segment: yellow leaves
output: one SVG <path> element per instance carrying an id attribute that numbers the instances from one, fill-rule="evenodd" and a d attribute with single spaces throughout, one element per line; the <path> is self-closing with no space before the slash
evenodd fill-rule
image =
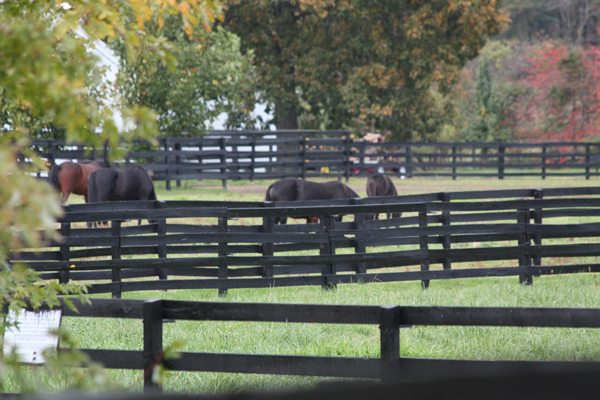
<path id="1" fill-rule="evenodd" d="M 213 80 L 212 83 L 214 85 L 218 85 L 219 82 L 217 80 Z"/>
<path id="2" fill-rule="evenodd" d="M 417 39 L 420 35 L 419 34 L 419 30 L 415 28 L 416 29 L 411 29 L 407 30 L 406 35 L 409 37 Z"/>
<path id="3" fill-rule="evenodd" d="M 189 3 L 185 2 L 183 2 L 178 5 L 179 11 L 181 14 L 185 15 L 189 13 L 190 11 L 190 7 Z"/>

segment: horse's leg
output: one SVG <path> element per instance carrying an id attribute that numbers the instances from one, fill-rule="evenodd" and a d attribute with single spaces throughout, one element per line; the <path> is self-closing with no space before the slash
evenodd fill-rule
<path id="1" fill-rule="evenodd" d="M 70 193 L 67 191 L 66 191 L 62 193 L 61 200 L 61 204 L 66 204 L 67 201 L 69 197 Z"/>

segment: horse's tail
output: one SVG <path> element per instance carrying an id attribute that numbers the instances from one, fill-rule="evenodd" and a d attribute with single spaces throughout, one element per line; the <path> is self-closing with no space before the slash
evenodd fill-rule
<path id="1" fill-rule="evenodd" d="M 388 178 L 389 188 L 390 195 L 395 196 L 399 195 L 398 194 L 397 190 L 394 184 L 391 180 L 392 179 Z"/>
<path id="2" fill-rule="evenodd" d="M 55 188 L 60 190 L 58 177 L 59 173 L 63 166 L 59 165 L 54 165 L 51 169 L 49 173 L 49 181 L 51 185 Z"/>
<path id="3" fill-rule="evenodd" d="M 95 178 L 96 174 L 95 175 L 93 171 L 88 177 L 87 181 L 88 191 L 88 202 L 90 203 L 94 203 L 98 202 L 98 192 L 97 183 Z"/>
<path id="4" fill-rule="evenodd" d="M 372 197 L 377 195 L 377 184 L 375 180 L 376 179 L 369 178 L 369 179 L 367 182 L 367 188 L 366 186 L 367 195 L 368 197 Z"/>
<path id="5" fill-rule="evenodd" d="M 152 189 L 150 193 L 149 192 L 149 196 L 148 200 L 157 200 L 157 198 L 154 187 L 152 185 Z"/>
<path id="6" fill-rule="evenodd" d="M 275 183 L 272 183 L 268 188 L 266 192 L 265 199 L 265 201 L 273 201 L 272 198 L 271 193 L 270 193 L 272 188 Z"/>

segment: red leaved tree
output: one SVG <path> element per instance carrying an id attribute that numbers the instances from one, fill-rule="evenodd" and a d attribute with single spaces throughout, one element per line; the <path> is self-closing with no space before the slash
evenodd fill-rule
<path id="1" fill-rule="evenodd" d="M 531 65 L 526 69 L 527 76 L 524 80 L 525 90 L 518 103 L 516 115 L 519 120 L 519 136 L 534 142 L 553 142 L 557 141 L 580 142 L 589 141 L 600 134 L 600 48 L 593 46 L 585 48 L 568 48 L 547 43 L 542 49 L 534 50 L 529 60 Z"/>

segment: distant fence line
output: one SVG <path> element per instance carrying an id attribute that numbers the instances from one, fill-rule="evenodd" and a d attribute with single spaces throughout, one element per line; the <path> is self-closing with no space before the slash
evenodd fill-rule
<path id="1" fill-rule="evenodd" d="M 77 349 L 87 354 L 91 359 L 110 369 L 130 369 L 144 371 L 144 392 L 160 392 L 161 388 L 152 378 L 154 369 L 162 364 L 171 371 L 189 371 L 289 375 L 379 379 L 389 383 L 403 381 L 434 381 L 439 379 L 496 376 L 507 373 L 514 374 L 600 372 L 600 362 L 565 361 L 459 360 L 400 357 L 400 330 L 415 326 L 470 326 L 600 328 L 600 309 L 554 308 L 399 306 L 376 306 L 207 302 L 163 300 L 147 300 L 91 299 L 91 304 L 83 304 L 77 299 L 73 299 L 78 311 L 74 311 L 62 304 L 64 317 L 85 317 L 143 319 L 143 350 L 97 349 Z M 163 322 L 172 320 L 209 321 L 240 321 L 289 323 L 350 324 L 379 325 L 380 331 L 380 357 L 311 356 L 193 352 L 180 352 L 180 358 L 163 360 Z"/>
<path id="2" fill-rule="evenodd" d="M 600 244 L 600 187 L 583 187 L 442 193 L 315 202 L 276 202 L 168 201 L 95 203 L 68 205 L 59 230 L 64 240 L 45 249 L 31 249 L 10 255 L 12 262 L 24 261 L 48 279 L 90 281 L 90 293 L 111 293 L 116 298 L 129 291 L 176 289 L 217 289 L 222 295 L 229 289 L 311 285 L 319 285 L 326 288 L 345 283 L 420 280 L 425 289 L 431 280 L 496 276 L 519 276 L 520 282 L 531 284 L 534 276 L 580 272 L 600 272 Z M 319 223 L 274 225 L 276 216 L 296 217 L 319 216 Z M 402 218 L 368 220 L 366 214 L 403 212 Z M 86 222 L 111 221 L 110 228 L 86 228 Z M 126 220 L 153 219 L 159 222 L 139 225 L 125 224 Z M 460 268 L 467 263 L 483 263 L 479 268 Z M 161 279 L 129 280 L 141 277 L 157 277 Z M 345 220 L 337 221 L 338 215 L 346 215 Z M 176 275 L 187 279 L 172 279 Z"/>
<path id="3" fill-rule="evenodd" d="M 211 179 L 222 180 L 224 187 L 229 180 L 279 179 L 285 177 L 309 178 L 314 177 L 329 177 L 348 180 L 351 176 L 367 176 L 377 171 L 408 178 L 425 176 L 464 177 L 494 177 L 500 179 L 517 176 L 538 176 L 544 179 L 549 176 L 597 176 L 600 165 L 600 143 L 576 143 L 566 142 L 527 144 L 513 143 L 373 143 L 356 140 L 348 131 L 215 131 L 196 138 L 160 138 L 158 147 L 151 147 L 147 142 L 135 141 L 124 159 L 116 161 L 118 165 L 141 163 L 152 172 L 154 180 L 166 181 L 169 190 L 173 181 Z M 82 145 L 70 145 L 58 140 L 34 140 L 31 145 L 52 165 L 58 160 L 76 160 L 93 159 L 106 165 L 107 146 L 97 149 Z"/>

